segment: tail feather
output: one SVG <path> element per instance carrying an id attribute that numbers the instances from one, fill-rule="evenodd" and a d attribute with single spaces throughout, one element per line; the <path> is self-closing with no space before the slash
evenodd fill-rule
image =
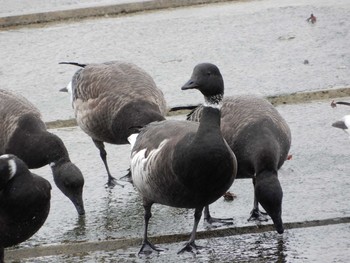
<path id="1" fill-rule="evenodd" d="M 59 64 L 67 64 L 77 66 L 84 68 L 88 65 L 86 64 L 82 64 L 75 62 L 59 62 Z"/>
<path id="2" fill-rule="evenodd" d="M 188 106 L 183 106 L 173 107 L 169 109 L 169 112 L 184 110 L 192 110 L 198 107 L 200 105 L 186 105 Z"/>

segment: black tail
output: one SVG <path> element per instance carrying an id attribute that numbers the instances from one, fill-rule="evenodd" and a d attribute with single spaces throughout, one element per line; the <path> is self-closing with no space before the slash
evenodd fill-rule
<path id="1" fill-rule="evenodd" d="M 78 66 L 84 68 L 88 65 L 86 64 L 82 64 L 75 62 L 59 62 L 59 64 L 66 64 Z"/>
<path id="2" fill-rule="evenodd" d="M 341 102 L 343 101 L 335 102 L 334 99 L 331 103 L 331 105 L 334 109 L 338 103 L 339 104 L 350 106 L 350 103 L 348 102 Z"/>
<path id="3" fill-rule="evenodd" d="M 182 110 L 192 110 L 196 109 L 199 105 L 190 105 L 186 106 L 183 106 L 173 107 L 169 109 L 169 112 L 177 111 Z"/>

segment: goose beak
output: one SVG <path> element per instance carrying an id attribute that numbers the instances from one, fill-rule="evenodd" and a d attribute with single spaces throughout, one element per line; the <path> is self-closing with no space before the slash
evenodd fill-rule
<path id="1" fill-rule="evenodd" d="M 67 87 L 65 87 L 59 90 L 61 92 L 68 92 L 68 91 Z"/>
<path id="2" fill-rule="evenodd" d="M 196 82 L 191 79 L 189 81 L 184 84 L 181 88 L 182 90 L 193 89 L 197 89 L 199 86 Z"/>

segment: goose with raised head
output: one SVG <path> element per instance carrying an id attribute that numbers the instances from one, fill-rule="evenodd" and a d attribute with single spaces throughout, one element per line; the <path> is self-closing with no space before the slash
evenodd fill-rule
<path id="1" fill-rule="evenodd" d="M 40 168 L 46 165 L 50 165 L 53 175 L 54 181 L 57 186 L 73 203 L 79 215 L 85 214 L 84 206 L 82 197 L 83 193 L 84 178 L 79 168 L 71 162 L 67 149 L 61 139 L 56 135 L 47 131 L 46 126 L 42 119 L 39 111 L 34 105 L 21 95 L 4 90 L 0 90 L 0 154 L 13 154 L 25 162 L 30 169 Z"/>
<path id="2" fill-rule="evenodd" d="M 16 245 L 28 239 L 36 233 L 42 226 L 46 220 L 50 210 L 51 186 L 47 180 L 30 172 L 26 164 L 21 160 L 12 154 L 0 155 L 0 263 L 4 263 L 4 248 Z"/>
<path id="3" fill-rule="evenodd" d="M 242 178 L 252 178 L 254 187 L 254 205 L 250 219 L 265 220 L 259 209 L 259 202 L 273 221 L 276 229 L 278 233 L 283 233 L 282 206 L 283 191 L 278 178 L 278 171 L 287 158 L 291 143 L 291 134 L 290 129 L 287 123 L 273 105 L 265 99 L 250 95 L 241 95 L 243 96 L 227 97 L 223 100 L 223 105 L 221 111 L 221 129 L 223 136 L 236 156 L 238 164 L 237 179 Z M 199 106 L 192 111 L 188 116 L 188 120 L 196 121 L 200 121 L 205 106 Z M 209 220 L 211 217 L 208 208 L 205 211 L 205 218 Z"/>
<path id="4" fill-rule="evenodd" d="M 115 179 L 111 174 L 107 162 L 107 153 L 104 146 L 104 142 L 114 144 L 128 144 L 127 138 L 138 128 L 146 125 L 151 122 L 165 120 L 166 104 L 162 91 L 158 89 L 154 81 L 150 75 L 142 69 L 131 63 L 116 61 L 112 61 L 99 64 L 82 64 L 71 62 L 61 62 L 61 64 L 70 64 L 83 67 L 75 73 L 72 80 L 64 90 L 68 90 L 71 94 L 71 100 L 77 122 L 81 129 L 90 136 L 98 149 L 108 175 L 108 186 L 112 187 L 117 183 Z"/>
<path id="5" fill-rule="evenodd" d="M 133 182 L 143 199 L 145 227 L 142 247 L 139 253 L 145 253 L 162 250 L 149 241 L 147 233 L 149 221 L 151 217 L 151 208 L 153 204 L 157 203 L 173 207 L 186 208 L 194 208 L 194 223 L 192 232 L 189 240 L 179 252 L 195 250 L 199 248 L 195 243 L 197 227 L 204 207 L 214 202 L 227 191 L 234 181 L 237 169 L 237 164 L 235 156 L 221 135 L 220 126 L 220 108 L 224 90 L 224 83 L 220 71 L 215 65 L 208 63 L 202 63 L 195 67 L 191 78 L 182 88 L 182 90 L 197 89 L 204 95 L 205 101 L 202 117 L 199 123 L 184 121 L 168 120 L 152 123 L 141 129 L 140 133 L 129 137 L 132 146 L 131 163 L 131 171 Z"/>

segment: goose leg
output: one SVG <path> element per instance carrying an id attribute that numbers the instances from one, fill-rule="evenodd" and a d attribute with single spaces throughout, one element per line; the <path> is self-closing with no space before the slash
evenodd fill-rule
<path id="1" fill-rule="evenodd" d="M 146 201 L 144 201 L 144 209 L 145 211 L 144 216 L 144 220 L 145 224 L 143 241 L 142 245 L 138 254 L 143 254 L 148 255 L 152 253 L 152 251 L 156 251 L 159 252 L 165 250 L 152 244 L 148 239 L 148 227 L 149 221 L 152 216 L 151 209 L 153 203 L 150 203 Z"/>
<path id="2" fill-rule="evenodd" d="M 100 156 L 104 164 L 108 175 L 108 179 L 107 186 L 112 188 L 116 185 L 117 185 L 124 186 L 120 184 L 119 184 L 115 178 L 110 174 L 109 168 L 107 162 L 107 153 L 105 149 L 104 143 L 101 141 L 97 141 L 99 140 L 92 139 L 95 145 L 99 150 L 100 152 Z"/>
<path id="3" fill-rule="evenodd" d="M 204 220 L 206 221 L 210 224 L 216 223 L 220 223 L 224 225 L 232 225 L 233 223 L 233 218 L 215 218 L 210 215 L 209 206 L 205 206 L 204 211 Z"/>
<path id="4" fill-rule="evenodd" d="M 188 252 L 192 252 L 193 250 L 197 250 L 202 248 L 204 247 L 198 246 L 195 243 L 196 233 L 199 222 L 202 215 L 203 209 L 205 207 L 195 208 L 194 219 L 194 224 L 193 229 L 191 233 L 190 239 L 183 247 L 178 253 L 178 254 L 182 253 L 186 251 Z"/>
<path id="5" fill-rule="evenodd" d="M 266 218 L 267 213 L 261 212 L 259 209 L 259 204 L 254 191 L 254 202 L 252 211 L 250 213 L 250 218 L 249 216 L 248 221 L 268 221 L 267 216 Z M 255 190 L 255 177 L 253 177 L 253 182 L 254 188 Z"/>

